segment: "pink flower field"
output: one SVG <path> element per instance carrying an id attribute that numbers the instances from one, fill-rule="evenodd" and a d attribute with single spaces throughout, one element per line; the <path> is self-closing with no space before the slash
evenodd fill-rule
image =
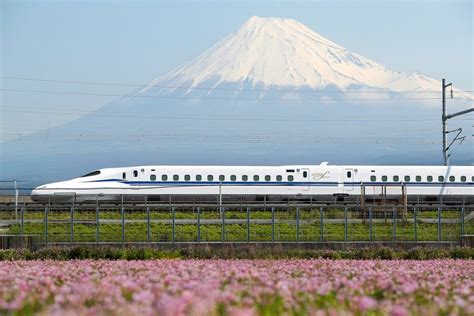
<path id="1" fill-rule="evenodd" d="M 269 315 L 282 314 L 343 315 L 381 314 L 402 315 L 413 314 L 424 315 L 449 314 L 474 315 L 474 262 L 469 260 L 396 261 L 314 260 L 165 260 L 131 261 L 78 260 L 74 261 L 14 261 L 0 262 L 0 314 L 20 314 L 93 315 L 97 314 L 132 315 Z"/>

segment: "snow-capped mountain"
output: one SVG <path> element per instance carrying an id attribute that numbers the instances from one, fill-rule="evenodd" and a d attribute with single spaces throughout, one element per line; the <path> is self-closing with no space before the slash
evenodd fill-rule
<path id="1" fill-rule="evenodd" d="M 174 70 L 150 82 L 139 94 L 163 95 L 172 93 L 186 94 L 201 93 L 212 94 L 215 88 L 230 88 L 233 95 L 240 94 L 239 89 L 270 89 L 319 90 L 326 89 L 343 91 L 362 90 L 395 92 L 408 91 L 440 91 L 441 82 L 418 73 L 404 73 L 393 70 L 362 56 L 352 52 L 318 34 L 296 20 L 290 19 L 252 17 L 236 32 L 223 39 L 197 57 Z"/>

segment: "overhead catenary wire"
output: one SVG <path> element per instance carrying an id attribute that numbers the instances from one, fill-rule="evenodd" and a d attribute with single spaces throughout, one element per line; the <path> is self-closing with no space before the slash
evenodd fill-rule
<path id="1" fill-rule="evenodd" d="M 440 90 L 428 91 L 414 91 L 410 90 L 397 92 L 388 90 L 380 91 L 382 90 L 354 90 L 346 91 L 321 89 L 309 90 L 281 89 L 271 89 L 236 87 L 237 88 L 221 87 L 211 87 L 189 86 L 180 86 L 160 85 L 151 83 L 147 84 L 136 84 L 116 83 L 92 81 L 69 80 L 47 79 L 13 76 L 0 76 L 1 79 L 29 81 L 43 82 L 72 84 L 93 85 L 114 86 L 134 87 L 151 88 L 172 89 L 195 90 L 205 90 L 228 91 L 244 91 L 267 92 L 284 92 L 319 93 L 394 93 L 407 93 L 411 94 L 416 93 L 440 93 Z"/>
<path id="2" fill-rule="evenodd" d="M 182 96 L 160 95 L 114 94 L 93 93 L 62 91 L 36 90 L 18 89 L 10 89 L 0 88 L 0 91 L 14 92 L 23 93 L 23 92 L 30 93 L 41 93 L 48 94 L 69 95 L 95 96 L 112 97 L 135 98 L 147 98 L 170 99 L 182 99 L 203 100 L 250 101 L 279 101 L 283 102 L 292 101 L 296 101 L 304 103 L 317 101 L 322 103 L 327 102 L 356 101 L 360 102 L 363 101 L 396 101 L 419 100 L 441 100 L 441 97 L 422 97 L 412 98 L 408 97 L 402 98 L 360 98 L 320 99 L 312 98 L 314 99 L 288 98 L 259 98 L 237 97 L 214 97 L 192 96 L 188 95 Z M 474 100 L 472 99 L 464 99 L 467 100 Z"/>

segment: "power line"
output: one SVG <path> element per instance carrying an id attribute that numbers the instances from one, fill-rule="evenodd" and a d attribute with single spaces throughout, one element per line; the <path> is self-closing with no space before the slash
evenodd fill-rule
<path id="1" fill-rule="evenodd" d="M 324 121 L 336 122 L 341 121 L 346 122 L 352 122 L 356 121 L 365 122 L 382 122 L 392 121 L 397 122 L 401 121 L 414 122 L 418 122 L 421 120 L 415 118 L 409 119 L 404 118 L 396 119 L 382 119 L 348 118 L 347 119 L 343 118 L 332 119 L 328 118 L 299 118 L 293 119 L 289 118 L 261 117 L 239 117 L 205 116 L 175 115 L 153 115 L 152 113 L 140 115 L 131 112 L 107 113 L 91 113 L 87 111 L 73 110 L 73 112 L 67 111 L 41 111 L 25 109 L 26 110 L 17 110 L 18 106 L 14 106 L 0 105 L 0 112 L 22 113 L 31 114 L 31 113 L 38 114 L 64 115 L 83 116 L 108 117 L 117 117 L 157 119 L 193 120 L 204 120 L 227 121 L 266 121 L 289 122 L 326 122 Z M 438 118 L 428 118 L 423 121 L 438 121 Z M 474 119 L 459 119 L 469 121 Z M 13 108 L 12 110 L 3 108 Z"/>
<path id="2" fill-rule="evenodd" d="M 438 90 L 434 91 L 398 91 L 363 90 L 349 91 L 327 90 L 304 90 L 284 89 L 269 89 L 247 88 L 242 87 L 238 88 L 210 87 L 177 86 L 149 84 L 135 84 L 113 83 L 90 81 L 64 80 L 45 79 L 10 76 L 0 76 L 3 79 L 31 81 L 44 82 L 63 83 L 72 84 L 95 85 L 118 86 L 131 87 L 154 88 L 172 89 L 195 90 L 208 90 L 231 91 L 244 91 L 267 92 L 287 92 L 310 93 L 344 93 L 342 94 L 351 93 L 392 93 L 396 94 L 407 93 L 411 94 L 418 93 L 441 93 Z"/>
<path id="3" fill-rule="evenodd" d="M 339 102 L 344 101 L 395 101 L 418 100 L 440 100 L 440 97 L 433 97 L 429 98 L 425 97 L 417 98 L 396 98 L 392 99 L 382 98 L 355 98 L 351 99 L 347 98 L 333 99 L 311 99 L 289 98 L 249 98 L 209 97 L 183 96 L 174 96 L 140 95 L 107 94 L 95 93 L 66 92 L 60 91 L 32 90 L 10 89 L 0 88 L 0 91 L 16 92 L 39 93 L 51 94 L 72 95 L 95 96 L 116 97 L 133 98 L 137 97 L 142 98 L 150 98 L 173 99 L 183 99 L 206 100 L 216 100 L 239 101 L 297 101 L 301 102 L 318 101 L 323 103 L 329 101 L 335 101 Z"/>

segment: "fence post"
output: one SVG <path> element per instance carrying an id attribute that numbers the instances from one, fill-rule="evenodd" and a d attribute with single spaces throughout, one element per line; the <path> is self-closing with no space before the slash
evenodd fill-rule
<path id="1" fill-rule="evenodd" d="M 222 242 L 224 243 L 226 239 L 225 236 L 225 208 L 223 207 L 221 207 L 222 221 Z"/>
<path id="2" fill-rule="evenodd" d="M 438 222 L 438 229 L 437 234 L 438 242 L 441 241 L 441 207 L 438 207 L 438 212 L 437 216 Z"/>
<path id="3" fill-rule="evenodd" d="M 297 207 L 296 212 L 296 240 L 299 244 L 300 238 L 300 211 L 299 207 Z"/>
<path id="4" fill-rule="evenodd" d="M 75 212 L 74 203 L 74 197 L 73 199 L 73 204 L 70 209 L 70 241 L 71 243 L 74 242 L 74 210 Z"/>
<path id="5" fill-rule="evenodd" d="M 121 225 L 122 223 L 121 230 L 121 236 L 122 244 L 125 240 L 125 210 L 123 204 L 123 197 L 122 195 L 121 206 Z"/>
<path id="6" fill-rule="evenodd" d="M 48 243 L 48 206 L 45 206 L 44 217 L 44 236 L 45 244 L 47 247 Z"/>
<path id="7" fill-rule="evenodd" d="M 414 211 L 414 239 L 417 244 L 418 239 L 417 236 L 417 209 L 415 206 Z"/>
<path id="8" fill-rule="evenodd" d="M 201 229 L 200 212 L 200 207 L 197 207 L 197 242 L 200 243 L 201 239 Z"/>
<path id="9" fill-rule="evenodd" d="M 320 241 L 323 242 L 324 240 L 324 230 L 323 232 L 324 226 L 323 207 L 320 207 Z"/>
<path id="10" fill-rule="evenodd" d="M 397 239 L 396 233 L 397 225 L 397 223 L 396 210 L 394 206 L 392 209 L 393 217 L 393 221 L 392 225 L 393 225 L 392 239 L 395 243 Z"/>
<path id="11" fill-rule="evenodd" d="M 20 210 L 20 235 L 21 239 L 23 239 L 24 229 L 24 206 L 22 206 Z"/>
<path id="12" fill-rule="evenodd" d="M 465 208 L 463 204 L 463 207 L 461 209 L 461 239 L 464 234 L 465 226 L 464 228 L 465 224 L 464 222 Z"/>
<path id="13" fill-rule="evenodd" d="M 15 199 L 15 224 L 19 223 L 18 222 L 18 212 L 19 194 L 18 185 L 16 180 L 14 180 Z"/>
<path id="14" fill-rule="evenodd" d="M 246 214 L 247 228 L 247 232 L 246 241 L 249 242 L 250 242 L 250 211 L 248 206 L 246 209 Z"/>
<path id="15" fill-rule="evenodd" d="M 96 243 L 99 243 L 100 241 L 100 208 L 98 200 L 98 198 L 97 197 L 96 210 Z"/>
<path id="16" fill-rule="evenodd" d="M 346 243 L 348 240 L 348 211 L 346 206 L 344 209 L 344 239 Z"/>
<path id="17" fill-rule="evenodd" d="M 373 229 L 372 224 L 373 226 L 372 219 L 372 207 L 369 207 L 369 239 L 371 243 L 373 240 Z"/>
<path id="18" fill-rule="evenodd" d="M 271 228 L 272 234 L 271 232 L 272 243 L 276 242 L 275 241 L 275 208 L 273 207 L 271 208 L 272 212 L 272 217 Z"/>
<path id="19" fill-rule="evenodd" d="M 174 245 L 175 241 L 175 208 L 173 207 L 171 208 L 172 214 L 172 242 Z"/>
<path id="20" fill-rule="evenodd" d="M 146 210 L 147 214 L 147 243 L 150 243 L 151 241 L 151 231 L 150 214 L 150 208 L 147 204 Z"/>

